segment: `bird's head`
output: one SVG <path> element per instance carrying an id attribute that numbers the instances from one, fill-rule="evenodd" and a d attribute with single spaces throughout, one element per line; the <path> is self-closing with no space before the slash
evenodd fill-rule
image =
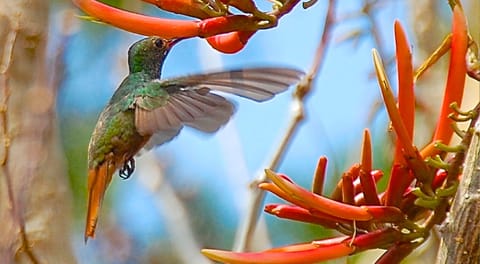
<path id="1" fill-rule="evenodd" d="M 158 37 L 150 37 L 139 40 L 130 47 L 128 54 L 128 60 L 130 73 L 140 72 L 141 71 L 150 72 L 155 72 L 159 75 L 164 60 L 170 50 L 180 39 L 168 40 Z"/>

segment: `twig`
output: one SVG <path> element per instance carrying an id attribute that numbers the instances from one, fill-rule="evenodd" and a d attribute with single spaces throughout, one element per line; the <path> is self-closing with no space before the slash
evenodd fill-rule
<path id="1" fill-rule="evenodd" d="M 6 40 L 7 38 L 4 48 L 4 52 L 0 66 L 0 85 L 2 86 L 3 96 L 0 109 L 1 130 L 3 138 L 4 152 L 0 162 L 1 166 L 5 166 L 8 159 L 8 156 L 10 141 L 8 130 L 7 119 L 7 113 L 8 101 L 10 94 L 10 90 L 8 86 L 8 72 L 12 63 L 13 49 L 16 41 L 17 35 L 17 30 L 11 30 L 7 35 Z"/>
<path id="2" fill-rule="evenodd" d="M 270 162 L 266 167 L 275 171 L 278 167 L 292 139 L 295 132 L 299 125 L 304 119 L 305 115 L 304 110 L 304 99 L 312 89 L 312 85 L 321 67 L 324 60 L 324 56 L 330 40 L 330 34 L 335 18 L 334 14 L 336 0 L 329 0 L 326 18 L 321 38 L 316 51 L 314 60 L 309 72 L 300 82 L 297 86 L 294 92 L 292 102 L 292 116 L 288 127 Z M 253 182 L 250 187 L 250 198 L 248 208 L 245 217 L 242 221 L 235 240 L 234 246 L 234 250 L 239 251 L 244 251 L 249 250 L 252 239 L 265 195 L 264 191 L 260 190 L 257 186 L 259 183 L 267 181 L 266 174 L 262 171 Z"/>

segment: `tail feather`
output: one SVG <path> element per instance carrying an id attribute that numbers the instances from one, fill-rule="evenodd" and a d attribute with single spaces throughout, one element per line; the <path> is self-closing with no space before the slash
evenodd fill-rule
<path id="1" fill-rule="evenodd" d="M 114 170 L 108 161 L 103 163 L 100 167 L 89 169 L 88 174 L 88 203 L 86 223 L 85 232 L 85 244 L 89 237 L 94 237 L 97 222 L 99 213 L 103 199 L 106 189 L 111 181 Z"/>

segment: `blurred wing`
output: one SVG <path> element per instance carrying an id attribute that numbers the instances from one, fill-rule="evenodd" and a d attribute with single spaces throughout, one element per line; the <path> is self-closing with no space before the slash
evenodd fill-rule
<path id="1" fill-rule="evenodd" d="M 166 130 L 153 134 L 149 141 L 148 141 L 144 147 L 144 149 L 149 150 L 158 145 L 160 145 L 171 140 L 176 136 L 178 135 L 181 129 L 182 128 L 176 128 L 178 129 Z M 144 153 L 142 150 L 138 152 L 138 156 Z"/>
<path id="2" fill-rule="evenodd" d="M 211 133 L 216 131 L 229 120 L 234 111 L 233 105 L 223 97 L 210 92 L 214 90 L 229 93 L 260 102 L 270 99 L 276 94 L 284 91 L 291 85 L 299 80 L 303 74 L 301 71 L 283 68 L 252 68 L 190 76 L 151 82 L 168 93 L 157 93 L 143 94 L 136 97 L 135 102 L 135 124 L 138 132 L 142 135 L 152 135 L 151 141 L 147 143 L 147 148 L 161 144 L 174 138 L 184 126 L 189 126 L 205 132 Z"/>
<path id="3" fill-rule="evenodd" d="M 173 139 L 179 132 L 184 125 L 192 127 L 208 133 L 217 131 L 221 126 L 227 122 L 234 111 L 233 105 L 223 97 L 201 90 L 185 90 L 169 95 L 168 99 L 164 105 L 154 108 L 147 108 L 142 104 L 144 100 L 137 100 L 135 111 L 135 124 L 138 132 L 142 135 L 153 135 L 151 140 L 146 145 L 147 149 Z"/>
<path id="4" fill-rule="evenodd" d="M 208 88 L 209 89 L 237 95 L 243 97 L 259 102 L 271 99 L 274 95 L 284 91 L 290 86 L 299 81 L 304 74 L 302 71 L 286 68 L 249 68 L 220 72 L 216 72 L 198 75 L 189 76 L 167 80 L 163 81 L 168 85 L 169 83 L 182 86 L 188 89 Z"/>

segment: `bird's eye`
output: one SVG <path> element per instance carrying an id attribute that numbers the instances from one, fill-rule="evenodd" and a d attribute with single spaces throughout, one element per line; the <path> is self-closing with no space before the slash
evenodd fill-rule
<path id="1" fill-rule="evenodd" d="M 163 39 L 159 38 L 154 41 L 155 46 L 159 48 L 163 48 L 165 45 L 165 43 Z"/>

